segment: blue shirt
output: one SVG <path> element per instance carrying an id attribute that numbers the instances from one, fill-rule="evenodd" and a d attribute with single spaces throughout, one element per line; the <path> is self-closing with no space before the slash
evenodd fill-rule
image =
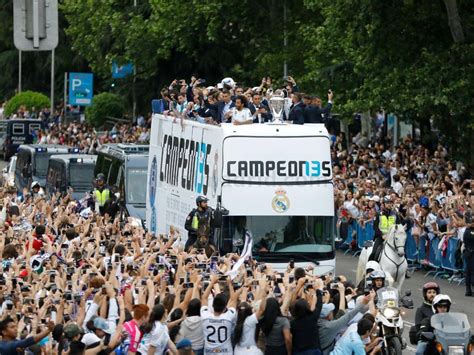
<path id="1" fill-rule="evenodd" d="M 366 355 L 365 347 L 360 336 L 357 332 L 358 331 L 354 331 L 347 334 L 347 336 L 342 337 L 336 344 L 334 350 L 329 355 L 345 355 L 349 354 L 358 355 Z"/>
<path id="2" fill-rule="evenodd" d="M 17 350 L 18 348 L 23 349 L 27 348 L 35 344 L 34 338 L 32 337 L 28 337 L 28 338 L 21 340 L 5 341 L 1 341 L 0 344 L 0 354 L 3 355 L 18 355 Z"/>

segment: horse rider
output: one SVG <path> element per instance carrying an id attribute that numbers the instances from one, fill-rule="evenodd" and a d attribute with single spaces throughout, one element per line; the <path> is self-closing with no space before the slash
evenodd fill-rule
<path id="1" fill-rule="evenodd" d="M 371 255 L 368 260 L 379 261 L 381 252 L 383 247 L 384 238 L 392 226 L 397 224 L 402 223 L 401 218 L 394 207 L 390 196 L 386 195 L 383 199 L 383 205 L 381 211 L 378 213 L 374 222 L 374 244 Z"/>
<path id="2" fill-rule="evenodd" d="M 93 194 L 95 201 L 96 212 L 100 212 L 101 215 L 104 215 L 105 211 L 104 207 L 106 203 L 110 198 L 111 194 L 110 189 L 106 186 L 105 181 L 105 175 L 101 173 L 99 173 L 96 177 L 96 187 L 93 192 Z"/>
<path id="3" fill-rule="evenodd" d="M 197 208 L 194 208 L 187 216 L 185 224 L 185 228 L 188 232 L 188 237 L 187 241 L 185 245 L 185 251 L 189 251 L 190 248 L 196 243 L 198 235 L 197 236 L 198 231 L 204 227 L 209 231 L 209 243 L 213 244 L 212 240 L 212 236 L 214 227 L 214 210 L 208 206 L 208 199 L 203 196 L 198 196 L 196 199 Z"/>

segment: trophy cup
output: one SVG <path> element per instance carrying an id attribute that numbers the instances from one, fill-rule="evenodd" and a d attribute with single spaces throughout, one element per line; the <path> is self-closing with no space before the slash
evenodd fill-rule
<path id="1" fill-rule="evenodd" d="M 271 110 L 273 115 L 273 118 L 272 123 L 281 124 L 283 124 L 282 115 L 285 103 L 285 99 L 284 98 L 283 93 L 281 90 L 277 90 L 273 93 L 270 93 L 269 104 Z"/>

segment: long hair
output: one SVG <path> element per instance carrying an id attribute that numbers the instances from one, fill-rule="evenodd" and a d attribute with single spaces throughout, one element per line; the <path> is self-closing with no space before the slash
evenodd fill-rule
<path id="1" fill-rule="evenodd" d="M 237 320 L 235 328 L 234 335 L 235 344 L 238 344 L 240 341 L 243 333 L 244 323 L 247 318 L 248 317 L 252 315 L 252 308 L 247 302 L 243 302 L 238 306 L 238 311 Z"/>
<path id="2" fill-rule="evenodd" d="M 165 307 L 161 304 L 159 304 L 154 306 L 149 317 L 148 321 L 142 328 L 143 333 L 147 333 L 151 332 L 153 328 L 156 321 L 161 321 L 163 317 L 165 314 Z"/>
<path id="3" fill-rule="evenodd" d="M 180 308 L 176 308 L 170 315 L 170 323 L 179 319 L 183 316 L 183 312 Z M 174 343 L 175 341 L 175 339 L 178 334 L 180 330 L 180 324 L 178 324 L 173 327 L 173 328 L 169 330 L 169 334 L 170 338 Z"/>
<path id="4" fill-rule="evenodd" d="M 303 299 L 298 299 L 295 303 L 294 305 L 292 314 L 293 314 L 295 319 L 299 319 L 302 318 L 311 313 L 311 310 L 309 305 L 307 301 Z"/>
<path id="5" fill-rule="evenodd" d="M 200 316 L 201 301 L 199 299 L 195 298 L 190 301 L 187 309 L 186 314 L 187 317 L 196 316 Z"/>
<path id="6" fill-rule="evenodd" d="M 281 313 L 280 306 L 276 298 L 267 298 L 266 305 L 263 317 L 259 323 L 259 325 L 265 335 L 267 335 L 270 333 L 277 318 L 282 315 Z"/>

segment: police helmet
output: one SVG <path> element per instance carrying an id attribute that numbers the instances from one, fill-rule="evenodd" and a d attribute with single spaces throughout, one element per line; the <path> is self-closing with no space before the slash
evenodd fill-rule
<path id="1" fill-rule="evenodd" d="M 376 270 L 381 270 L 380 264 L 377 262 L 373 260 L 369 261 L 368 261 L 366 265 L 366 273 L 370 271 L 371 272 L 375 271 Z"/>
<path id="2" fill-rule="evenodd" d="M 391 203 L 392 201 L 391 197 L 388 195 L 387 195 L 383 198 L 383 202 L 386 203 Z"/>
<path id="3" fill-rule="evenodd" d="M 97 173 L 96 180 L 99 181 L 105 181 L 105 175 L 103 173 L 99 173 L 98 175 Z"/>
<path id="4" fill-rule="evenodd" d="M 196 200 L 196 204 L 198 205 L 202 202 L 208 202 L 208 199 L 204 196 L 201 195 L 197 197 Z"/>
<path id="5" fill-rule="evenodd" d="M 442 294 L 438 294 L 434 299 L 432 305 L 432 309 L 434 313 L 438 313 L 437 311 L 437 307 L 440 306 L 445 306 L 447 307 L 447 311 L 449 312 L 451 304 L 452 304 L 450 297 L 447 295 Z"/>
<path id="6" fill-rule="evenodd" d="M 386 276 L 384 271 L 380 270 L 376 270 L 372 272 L 371 272 L 369 276 L 369 277 L 371 280 L 382 279 L 384 282 L 386 277 Z"/>
<path id="7" fill-rule="evenodd" d="M 40 188 L 40 186 L 39 182 L 35 181 L 31 184 L 31 187 L 32 189 L 36 187 Z"/>

